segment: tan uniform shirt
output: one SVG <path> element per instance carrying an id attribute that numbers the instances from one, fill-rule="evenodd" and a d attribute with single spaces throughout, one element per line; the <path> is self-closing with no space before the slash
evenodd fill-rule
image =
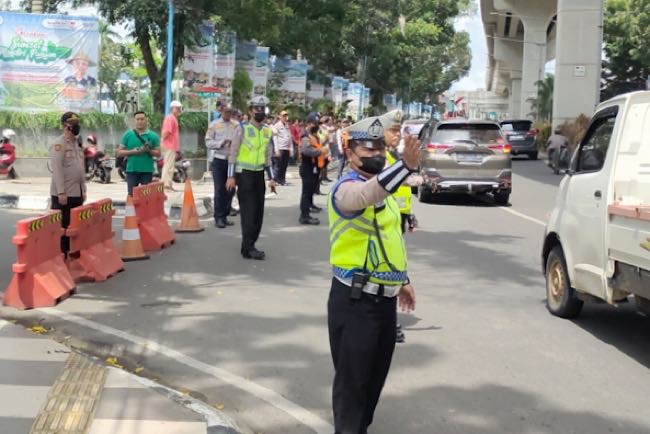
<path id="1" fill-rule="evenodd" d="M 50 193 L 53 197 L 61 194 L 65 194 L 69 197 L 82 197 L 86 191 L 85 178 L 85 171 L 83 147 L 79 146 L 76 139 L 71 143 L 67 143 L 63 135 L 58 137 L 50 149 L 50 163 L 52 171 L 52 177 Z"/>
<path id="2" fill-rule="evenodd" d="M 341 212 L 351 214 L 363 210 L 371 205 L 379 203 L 391 195 L 391 194 L 380 185 L 376 177 L 364 182 L 344 182 L 340 184 L 334 197 L 336 205 Z"/>
<path id="3" fill-rule="evenodd" d="M 221 118 L 214 121 L 210 124 L 205 136 L 206 144 L 208 151 L 208 159 L 210 162 L 215 158 L 224 160 L 228 160 L 230 153 L 231 146 L 235 143 L 238 147 L 241 142 L 242 131 L 237 121 L 231 120 L 227 122 Z M 230 144 L 226 145 L 226 141 L 230 141 Z"/>

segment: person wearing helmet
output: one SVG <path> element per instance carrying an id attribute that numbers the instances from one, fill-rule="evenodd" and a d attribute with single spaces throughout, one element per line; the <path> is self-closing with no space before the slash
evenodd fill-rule
<path id="1" fill-rule="evenodd" d="M 333 275 L 327 308 L 331 355 L 335 370 L 333 389 L 333 412 L 336 433 L 366 433 L 372 421 L 379 398 L 390 368 L 396 340 L 397 302 L 406 313 L 414 310 L 416 304 L 415 293 L 408 276 L 406 250 L 402 232 L 399 208 L 393 195 L 407 178 L 418 170 L 420 143 L 414 136 L 407 137 L 403 157 L 393 165 L 386 167 L 386 148 L 384 138 L 384 126 L 378 117 L 370 117 L 349 127 L 346 154 L 351 170 L 334 184 L 329 197 L 330 259 L 333 269 Z"/>
<path id="2" fill-rule="evenodd" d="M 0 174 L 6 174 L 9 179 L 17 179 L 17 174 L 14 165 L 16 154 L 15 147 L 12 142 L 14 137 L 16 134 L 14 130 L 10 129 L 4 129 L 2 132 L 2 142 L 0 145 Z"/>
<path id="3" fill-rule="evenodd" d="M 270 180 L 269 187 L 274 192 L 276 187 L 275 179 L 271 165 L 272 148 L 271 144 L 272 130 L 264 124 L 268 102 L 267 98 L 263 96 L 258 96 L 249 101 L 249 106 L 251 118 L 249 123 L 242 125 L 241 140 L 233 140 L 230 149 L 226 188 L 231 191 L 237 187 L 237 195 L 239 202 L 242 232 L 241 254 L 245 259 L 265 260 L 265 253 L 257 249 L 255 245 L 259 237 L 263 223 L 265 194 L 265 185 L 264 172 L 266 171 Z"/>

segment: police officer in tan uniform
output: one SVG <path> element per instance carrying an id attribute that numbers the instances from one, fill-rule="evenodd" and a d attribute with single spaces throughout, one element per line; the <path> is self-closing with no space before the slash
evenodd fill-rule
<path id="1" fill-rule="evenodd" d="M 75 207 L 80 206 L 84 203 L 86 196 L 84 157 L 83 147 L 78 140 L 80 132 L 80 118 L 76 113 L 66 112 L 61 119 L 63 134 L 58 137 L 50 149 L 50 163 L 52 171 L 52 178 L 50 191 L 51 197 L 51 209 L 62 210 L 62 227 L 67 228 L 70 223 L 70 210 Z M 69 237 L 62 237 L 61 247 L 63 252 L 67 254 L 69 247 Z"/>

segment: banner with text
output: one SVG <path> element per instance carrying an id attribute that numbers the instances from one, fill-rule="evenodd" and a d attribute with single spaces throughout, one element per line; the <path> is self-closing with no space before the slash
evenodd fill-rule
<path id="1" fill-rule="evenodd" d="M 260 95 L 266 95 L 269 70 L 270 55 L 270 51 L 269 47 L 257 47 L 256 54 L 256 62 L 255 64 L 253 82 L 254 82 L 253 93 L 255 96 Z"/>
<path id="2" fill-rule="evenodd" d="M 211 23 L 205 23 L 198 27 L 202 36 L 196 47 L 185 47 L 185 55 L 183 63 L 183 75 L 184 79 L 183 86 L 182 95 L 185 111 L 203 111 L 207 109 L 208 105 L 209 97 L 216 98 L 215 92 L 206 92 L 211 87 L 214 67 L 214 25 Z"/>
<path id="3" fill-rule="evenodd" d="M 214 53 L 214 68 L 212 80 L 212 85 L 222 89 L 221 95 L 221 99 L 227 102 L 232 102 L 232 82 L 234 78 L 236 59 L 236 44 L 237 40 L 235 32 L 219 32 L 215 38 Z"/>
<path id="4" fill-rule="evenodd" d="M 0 109 L 20 111 L 64 111 L 69 110 L 79 112 L 90 111 L 98 107 L 99 20 L 94 17 L 82 17 L 63 15 L 29 14 L 6 12 L 0 12 Z"/>

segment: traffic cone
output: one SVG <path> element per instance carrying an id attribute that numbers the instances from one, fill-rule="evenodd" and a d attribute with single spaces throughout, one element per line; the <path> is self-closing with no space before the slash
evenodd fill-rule
<path id="1" fill-rule="evenodd" d="M 185 182 L 185 189 L 180 223 L 175 232 L 202 232 L 204 229 L 199 222 L 199 218 L 196 207 L 190 179 L 188 177 Z"/>
<path id="2" fill-rule="evenodd" d="M 131 261 L 149 259 L 149 255 L 145 253 L 143 248 L 137 221 L 137 219 L 132 197 L 128 195 L 126 206 L 124 224 L 122 234 L 121 257 L 123 261 Z"/>

